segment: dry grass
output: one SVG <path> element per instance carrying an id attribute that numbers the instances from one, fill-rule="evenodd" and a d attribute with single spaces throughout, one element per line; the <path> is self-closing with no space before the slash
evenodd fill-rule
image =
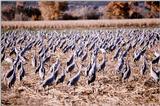
<path id="1" fill-rule="evenodd" d="M 152 26 L 150 27 L 156 26 L 160 27 L 160 19 L 136 19 L 120 20 L 116 20 L 112 19 L 114 20 L 84 20 L 68 21 L 2 21 L 2 28 L 33 28 L 51 28 L 56 29 L 73 28 L 95 28 L 112 27 L 119 27 L 117 28 L 126 27 L 145 27 Z"/>

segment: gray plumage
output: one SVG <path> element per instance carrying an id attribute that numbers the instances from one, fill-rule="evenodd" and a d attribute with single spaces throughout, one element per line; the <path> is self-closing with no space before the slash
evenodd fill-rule
<path id="1" fill-rule="evenodd" d="M 67 85 L 71 86 L 76 85 L 78 81 L 80 78 L 80 72 L 82 71 L 80 71 L 68 81 Z"/>
<path id="2" fill-rule="evenodd" d="M 141 67 L 140 71 L 141 75 L 144 75 L 147 69 L 147 65 L 145 60 L 144 59 L 143 65 Z"/>
<path id="3" fill-rule="evenodd" d="M 45 71 L 44 64 L 42 63 L 39 69 L 39 76 L 41 80 L 43 80 L 45 76 Z"/>
<path id="4" fill-rule="evenodd" d="M 32 58 L 32 64 L 33 68 L 37 67 L 37 59 L 35 53 Z"/>
<path id="5" fill-rule="evenodd" d="M 60 60 L 58 58 L 54 64 L 53 64 L 51 68 L 52 68 L 51 73 L 53 71 L 57 71 L 59 69 L 60 65 Z"/>
<path id="6" fill-rule="evenodd" d="M 86 70 L 85 71 L 85 76 L 87 77 L 92 66 L 90 62 L 89 65 L 88 65 Z"/>
<path id="7" fill-rule="evenodd" d="M 160 80 L 158 72 L 156 72 L 153 68 L 152 64 L 151 62 L 150 73 L 151 77 L 157 82 Z"/>
<path id="8" fill-rule="evenodd" d="M 66 75 L 66 71 L 63 71 L 60 77 L 56 80 L 56 84 L 63 83 Z"/>
<path id="9" fill-rule="evenodd" d="M 122 80 L 123 79 L 124 80 L 129 79 L 129 78 L 131 74 L 131 69 L 129 63 L 127 69 L 123 74 Z"/>
<path id="10" fill-rule="evenodd" d="M 152 64 L 158 64 L 160 59 L 160 56 L 155 57 L 152 61 Z"/>
<path id="11" fill-rule="evenodd" d="M 22 80 L 25 75 L 25 71 L 22 63 L 21 66 L 21 67 L 19 71 L 19 75 L 20 81 Z"/>
<path id="12" fill-rule="evenodd" d="M 42 85 L 45 89 L 46 86 L 52 85 L 55 80 L 56 80 L 56 75 L 57 77 L 56 73 L 58 72 L 53 71 L 49 77 L 45 80 L 43 81 Z"/>
<path id="13" fill-rule="evenodd" d="M 92 66 L 90 70 L 89 69 L 88 80 L 88 84 L 89 84 L 95 81 L 96 77 L 97 66 L 96 65 L 96 57 L 96 56 L 92 58 L 94 58 Z"/>
<path id="14" fill-rule="evenodd" d="M 15 84 L 16 80 L 16 74 L 14 70 L 12 74 L 8 79 L 8 87 L 10 88 Z"/>
<path id="15" fill-rule="evenodd" d="M 67 67 L 68 65 L 69 67 L 70 63 L 71 65 L 74 59 L 74 57 L 73 54 L 67 62 Z"/>
<path id="16" fill-rule="evenodd" d="M 87 56 L 87 52 L 85 52 L 81 59 L 81 61 L 82 61 L 86 60 Z"/>
<path id="17" fill-rule="evenodd" d="M 124 63 L 124 59 L 122 57 L 118 59 L 117 71 L 120 72 L 122 70 Z"/>
<path id="18" fill-rule="evenodd" d="M 67 73 L 72 71 L 75 67 L 75 62 L 74 62 L 67 67 L 67 72 L 66 70 Z"/>

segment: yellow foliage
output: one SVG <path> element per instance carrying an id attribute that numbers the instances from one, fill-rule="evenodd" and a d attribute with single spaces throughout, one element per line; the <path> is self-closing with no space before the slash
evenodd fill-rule
<path id="1" fill-rule="evenodd" d="M 60 18 L 61 16 L 61 11 L 62 11 L 66 8 L 67 4 L 67 2 L 63 2 L 49 1 L 43 1 L 39 2 L 40 11 L 41 11 L 43 19 L 46 20 L 56 20 Z"/>

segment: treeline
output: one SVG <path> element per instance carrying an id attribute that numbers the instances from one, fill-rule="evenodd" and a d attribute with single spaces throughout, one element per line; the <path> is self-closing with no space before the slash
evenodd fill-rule
<path id="1" fill-rule="evenodd" d="M 104 5 L 104 6 L 95 7 L 90 5 L 81 6 L 77 8 L 73 9 L 70 9 L 68 5 L 70 4 L 66 1 L 64 2 L 48 1 L 40 1 L 35 5 L 31 5 L 33 6 L 27 5 L 27 2 L 15 2 L 16 5 L 11 4 L 7 3 L 7 4 L 2 2 L 2 11 L 1 9 L 2 16 L 2 20 L 15 20 L 19 21 L 23 20 L 27 21 L 34 20 L 69 20 L 88 19 L 130 19 L 149 18 L 159 18 L 160 16 L 160 2 L 158 1 L 143 1 L 135 2 L 137 1 L 125 2 L 127 1 L 120 2 L 116 1 L 112 2 L 106 2 Z"/>

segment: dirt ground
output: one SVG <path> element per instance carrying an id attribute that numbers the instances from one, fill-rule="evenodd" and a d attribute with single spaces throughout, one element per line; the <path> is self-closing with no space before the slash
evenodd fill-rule
<path id="1" fill-rule="evenodd" d="M 131 72 L 132 70 L 131 76 L 128 81 L 121 81 L 120 77 L 116 73 L 116 69 L 117 61 L 112 60 L 113 56 L 113 53 L 106 53 L 107 59 L 107 63 L 104 72 L 97 72 L 96 80 L 91 86 L 86 84 L 87 79 L 84 75 L 85 66 L 88 64 L 88 59 L 81 64 L 79 60 L 77 65 L 84 64 L 83 70 L 80 77 L 80 81 L 78 82 L 77 86 L 73 87 L 68 86 L 67 83 L 70 77 L 70 75 L 67 75 L 64 83 L 56 85 L 54 84 L 45 89 L 41 88 L 40 81 L 38 74 L 35 74 L 35 69 L 32 67 L 31 62 L 32 55 L 34 51 L 38 51 L 33 47 L 30 52 L 27 52 L 26 56 L 29 60 L 24 67 L 26 72 L 24 79 L 20 82 L 18 74 L 16 74 L 17 79 L 15 85 L 10 90 L 7 86 L 4 76 L 10 68 L 10 64 L 4 61 L 2 63 L 2 67 L 1 76 L 2 74 L 1 85 L 2 85 L 1 89 L 2 105 L 5 106 L 44 106 L 64 106 L 62 105 L 71 106 L 87 106 L 91 105 L 95 106 L 99 105 L 100 106 L 117 106 L 121 105 L 126 106 L 130 105 L 131 106 L 139 105 L 156 106 L 160 105 L 160 84 L 155 83 L 151 77 L 149 73 L 150 66 L 148 63 L 148 69 L 144 76 L 140 76 L 140 67 L 142 64 L 141 60 L 137 62 L 138 63 L 133 62 L 133 50 L 130 51 L 126 59 L 130 61 L 131 68 Z M 71 56 L 71 52 L 67 52 L 65 55 L 61 50 L 57 50 L 55 54 L 52 55 L 50 62 L 45 65 L 46 71 L 46 79 L 49 74 L 49 66 L 55 62 L 57 57 L 59 57 L 62 64 L 60 68 L 58 78 L 61 73 L 64 68 L 65 68 L 66 60 Z M 147 57 L 147 61 L 151 60 L 153 56 L 153 50 L 159 48 L 160 48 L 160 43 L 158 46 L 154 46 L 153 49 L 147 49 L 146 55 Z M 78 68 L 75 68 L 71 74 L 73 76 L 78 72 Z M 102 59 L 102 57 L 99 53 L 98 57 L 100 62 Z M 157 64 L 156 67 L 160 67 L 160 64 Z"/>

